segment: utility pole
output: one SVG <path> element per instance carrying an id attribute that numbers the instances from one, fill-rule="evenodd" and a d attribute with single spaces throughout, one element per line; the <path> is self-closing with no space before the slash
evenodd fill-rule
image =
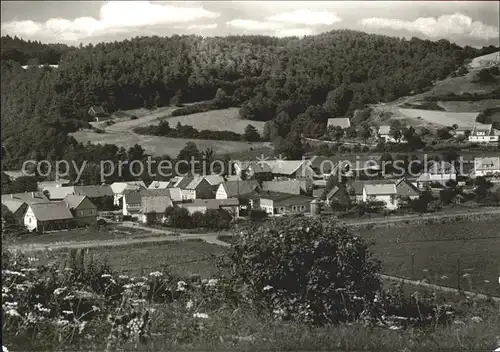
<path id="1" fill-rule="evenodd" d="M 460 271 L 461 273 L 460 266 L 460 258 L 458 258 L 457 263 L 457 287 L 458 291 L 461 291 L 460 278 Z"/>

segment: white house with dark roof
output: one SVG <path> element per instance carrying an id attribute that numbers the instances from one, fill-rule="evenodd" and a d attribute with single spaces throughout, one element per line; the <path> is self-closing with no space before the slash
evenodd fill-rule
<path id="1" fill-rule="evenodd" d="M 68 229 L 72 226 L 73 220 L 73 216 L 67 203 L 62 201 L 57 202 L 43 203 L 37 203 L 29 205 L 24 216 L 24 226 L 30 231 L 46 231 Z"/>
<path id="2" fill-rule="evenodd" d="M 486 176 L 491 176 L 500 177 L 500 157 L 475 157 L 474 160 L 474 173 L 475 177 Z"/>
<path id="3" fill-rule="evenodd" d="M 398 205 L 396 184 L 392 183 L 388 184 L 365 184 L 363 188 L 363 202 L 377 201 L 385 203 L 385 208 L 391 210 L 396 209 Z"/>
<path id="4" fill-rule="evenodd" d="M 498 143 L 499 139 L 499 135 L 495 135 L 492 124 L 475 124 L 470 134 L 468 139 L 470 142 L 485 143 Z"/>

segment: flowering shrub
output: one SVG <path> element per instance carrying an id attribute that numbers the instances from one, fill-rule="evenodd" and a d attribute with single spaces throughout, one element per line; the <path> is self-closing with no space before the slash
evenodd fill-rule
<path id="1" fill-rule="evenodd" d="M 377 276 L 380 264 L 372 258 L 368 250 L 369 246 L 363 239 L 349 234 L 348 230 L 337 222 L 322 223 L 319 219 L 303 217 L 287 217 L 273 220 L 269 226 L 264 225 L 243 231 L 240 239 L 230 254 L 230 261 L 235 279 L 248 288 L 248 296 L 262 309 L 267 310 L 282 318 L 314 323 L 335 322 L 354 320 L 371 305 L 380 286 Z"/>

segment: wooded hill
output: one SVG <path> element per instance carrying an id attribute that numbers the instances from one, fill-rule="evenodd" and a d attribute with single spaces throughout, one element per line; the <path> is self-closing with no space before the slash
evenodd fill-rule
<path id="1" fill-rule="evenodd" d="M 287 136 L 291 127 L 314 134 L 315 130 L 325 128 L 326 118 L 346 116 L 368 103 L 392 100 L 407 94 L 424 90 L 436 80 L 445 78 L 467 59 L 498 50 L 492 46 L 479 49 L 468 47 L 462 48 L 445 40 L 435 42 L 414 38 L 407 40 L 347 30 L 341 30 L 303 38 L 277 38 L 265 36 L 237 36 L 206 38 L 198 36 L 140 37 L 119 42 L 73 47 L 27 42 L 18 38 L 2 37 L 1 87 L 2 141 L 9 154 L 5 164 L 13 166 L 34 153 L 36 157 L 59 156 L 58 148 L 70 142 L 67 133 L 75 128 L 79 121 L 88 120 L 87 109 L 94 104 L 103 105 L 108 112 L 213 99 L 218 90 L 230 105 L 241 106 L 240 116 L 248 119 L 273 122 L 274 135 Z M 58 68 L 21 68 L 28 63 L 37 64 L 59 64 Z"/>

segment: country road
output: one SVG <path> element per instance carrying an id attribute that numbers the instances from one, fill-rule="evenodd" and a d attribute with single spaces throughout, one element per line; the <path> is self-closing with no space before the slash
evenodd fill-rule
<path id="1" fill-rule="evenodd" d="M 202 240 L 208 243 L 215 244 L 226 247 L 231 245 L 217 239 L 218 233 L 174 233 L 168 230 L 148 227 L 131 222 L 120 222 L 119 226 L 143 230 L 156 235 L 133 238 L 129 238 L 106 240 L 80 241 L 44 243 L 37 243 L 18 245 L 14 244 L 9 246 L 11 249 L 27 252 L 51 249 L 57 249 L 66 248 L 70 249 L 77 248 L 94 248 L 101 247 L 130 245 L 142 243 L 149 243 L 174 241 L 194 239 Z M 392 217 L 365 219 L 361 220 L 357 219 L 339 219 L 349 226 L 362 226 L 372 224 L 377 225 L 395 223 L 416 220 L 437 219 L 441 219 L 453 217 L 461 215 L 482 215 L 487 214 L 491 215 L 500 214 L 500 208 L 483 208 L 479 210 L 469 211 L 449 211 L 445 213 L 426 215 L 411 215 Z"/>

